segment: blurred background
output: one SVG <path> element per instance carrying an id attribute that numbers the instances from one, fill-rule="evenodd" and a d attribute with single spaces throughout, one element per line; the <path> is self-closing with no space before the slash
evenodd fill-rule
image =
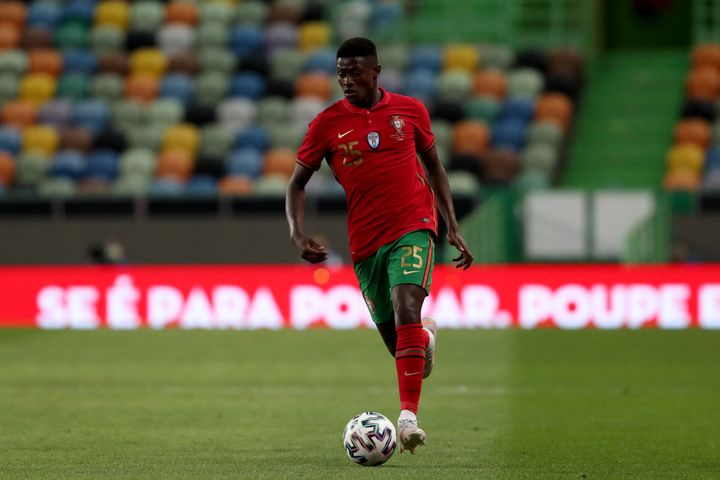
<path id="1" fill-rule="evenodd" d="M 713 0 L 404 0 L 144 1 L 37 0 L 0 2 L 0 263 L 5 265 L 114 263 L 155 264 L 297 263 L 284 220 L 283 197 L 298 146 L 312 117 L 341 96 L 334 77 L 335 49 L 351 36 L 368 36 L 379 45 L 382 87 L 421 98 L 430 110 L 438 148 L 449 175 L 462 228 L 480 264 L 551 262 L 710 262 L 720 260 L 720 123 L 715 123 L 720 85 L 720 42 L 720 2 Z M 308 231 L 322 233 L 340 261 L 348 261 L 344 195 L 325 167 L 309 184 Z M 451 251 L 437 257 L 446 262 Z"/>

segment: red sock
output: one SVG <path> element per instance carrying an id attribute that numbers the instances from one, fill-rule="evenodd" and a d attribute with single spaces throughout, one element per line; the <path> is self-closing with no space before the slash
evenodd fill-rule
<path id="1" fill-rule="evenodd" d="M 426 347 L 429 340 L 428 334 L 423 329 L 420 323 L 400 326 L 396 328 L 397 335 L 396 362 L 401 410 L 409 410 L 417 414 L 422 384 L 422 377 Z"/>

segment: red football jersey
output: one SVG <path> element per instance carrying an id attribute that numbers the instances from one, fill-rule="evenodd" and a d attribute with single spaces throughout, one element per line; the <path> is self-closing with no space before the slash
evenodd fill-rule
<path id="1" fill-rule="evenodd" d="M 428 111 L 421 102 L 411 97 L 390 93 L 382 89 L 382 99 L 369 110 L 354 106 L 345 99 L 338 101 L 319 114 L 311 123 L 297 156 L 299 163 L 313 170 L 318 170 L 324 157 L 328 162 L 337 180 L 343 186 L 347 198 L 350 251 L 353 261 L 358 262 L 372 255 L 382 246 L 413 230 L 426 229 L 437 235 L 437 213 L 435 199 L 417 153 L 429 150 L 435 144 Z"/>

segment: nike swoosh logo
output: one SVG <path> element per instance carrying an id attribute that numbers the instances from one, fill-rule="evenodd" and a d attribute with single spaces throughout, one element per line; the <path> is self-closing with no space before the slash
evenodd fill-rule
<path id="1" fill-rule="evenodd" d="M 406 275 L 407 275 L 420 272 L 420 270 L 410 270 L 412 271 L 403 270 L 403 274 Z"/>
<path id="2" fill-rule="evenodd" d="M 348 134 L 354 131 L 354 129 L 352 129 L 344 133 L 341 133 L 343 134 L 338 133 L 338 139 L 340 139 L 347 135 Z"/>
<path id="3" fill-rule="evenodd" d="M 421 374 L 423 372 L 414 372 L 410 373 L 406 371 L 404 373 L 405 376 L 412 376 Z"/>

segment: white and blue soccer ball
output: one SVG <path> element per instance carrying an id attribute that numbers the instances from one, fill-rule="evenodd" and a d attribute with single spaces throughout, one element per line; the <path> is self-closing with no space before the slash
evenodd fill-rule
<path id="1" fill-rule="evenodd" d="M 348 457 L 356 463 L 363 466 L 376 466 L 381 465 L 391 458 L 397 444 L 397 436 L 394 424 L 386 417 L 380 413 L 369 411 L 358 414 L 349 420 L 343 432 L 343 443 Z"/>

